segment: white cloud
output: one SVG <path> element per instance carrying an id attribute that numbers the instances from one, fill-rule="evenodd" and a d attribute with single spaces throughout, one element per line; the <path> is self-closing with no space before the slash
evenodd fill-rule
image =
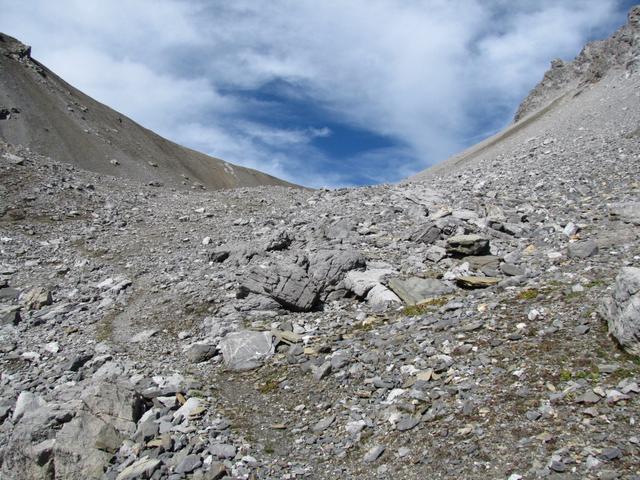
<path id="1" fill-rule="evenodd" d="M 0 29 L 34 45 L 34 55 L 80 89 L 172 139 L 220 157 L 312 185 L 347 182 L 352 170 L 376 180 L 393 180 L 442 159 L 465 145 L 465 139 L 478 134 L 478 115 L 487 115 L 487 103 L 502 114 L 509 113 L 542 75 L 552 57 L 573 57 L 595 29 L 605 31 L 622 20 L 616 0 L 540 0 L 536 2 L 499 0 L 349 0 L 275 0 L 267 2 L 252 0 L 219 1 L 139 0 L 124 3 L 78 0 L 17 2 L 0 0 Z M 319 170 L 330 161 L 312 143 L 333 133 L 323 124 L 280 129 L 264 119 L 279 113 L 276 104 L 239 95 L 239 91 L 249 91 L 277 81 L 284 85 L 279 93 L 310 102 L 327 114 L 326 122 L 342 123 L 396 139 L 401 147 L 364 152 L 352 158 L 354 165 L 328 172 Z M 364 172 L 367 163 L 377 171 Z M 506 122 L 505 116 L 490 121 Z"/>

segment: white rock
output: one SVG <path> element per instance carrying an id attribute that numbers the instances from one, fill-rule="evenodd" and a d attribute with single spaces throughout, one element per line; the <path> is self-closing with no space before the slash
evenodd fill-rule
<path id="1" fill-rule="evenodd" d="M 46 406 L 46 401 L 41 397 L 28 391 L 22 391 L 18 396 L 12 417 L 14 423 L 20 420 L 24 415 L 24 414 Z"/>

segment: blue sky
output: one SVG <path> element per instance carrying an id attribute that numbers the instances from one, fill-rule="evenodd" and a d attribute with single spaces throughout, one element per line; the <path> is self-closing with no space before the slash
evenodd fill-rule
<path id="1" fill-rule="evenodd" d="M 306 186 L 346 186 L 398 181 L 444 159 L 507 125 L 521 100 L 541 78 L 553 58 L 572 59 L 588 40 L 606 37 L 625 22 L 626 12 L 635 2 L 619 0 L 315 0 L 233 0 L 142 0 L 105 2 L 96 0 L 29 1 L 0 0 L 0 30 L 33 46 L 33 55 L 79 89 L 170 139 L 234 163 L 253 167 Z"/>

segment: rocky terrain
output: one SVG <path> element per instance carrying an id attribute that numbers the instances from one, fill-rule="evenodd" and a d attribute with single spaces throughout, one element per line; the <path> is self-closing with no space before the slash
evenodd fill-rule
<path id="1" fill-rule="evenodd" d="M 57 159 L 94 172 L 137 180 L 143 183 L 198 189 L 211 189 L 268 185 L 291 185 L 286 182 L 255 170 L 237 166 L 178 145 L 137 124 L 127 117 L 98 102 L 67 83 L 31 56 L 31 48 L 10 36 L 0 33 L 0 137 L 9 143 L 22 145 Z"/>
<path id="2" fill-rule="evenodd" d="M 640 479 L 640 269 L 640 78 L 633 62 L 611 63 L 599 80 L 519 121 L 520 127 L 403 184 L 351 189 L 309 191 L 284 187 L 260 187 L 209 192 L 155 187 L 82 170 L 18 145 L 0 143 L 0 420 L 0 478 L 216 479 L 451 478 L 504 479 L 557 478 Z M 624 30 L 636 52 L 640 36 L 637 6 Z"/>

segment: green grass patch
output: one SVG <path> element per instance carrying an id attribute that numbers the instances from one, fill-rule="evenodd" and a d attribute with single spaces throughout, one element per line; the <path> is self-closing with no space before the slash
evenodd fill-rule
<path id="1" fill-rule="evenodd" d="M 537 298 L 540 293 L 539 289 L 531 288 L 530 289 L 526 289 L 522 291 L 517 295 L 517 299 L 522 300 L 532 300 Z"/>
<path id="2" fill-rule="evenodd" d="M 443 306 L 449 302 L 449 297 L 437 297 L 415 305 L 411 305 L 407 306 L 402 310 L 402 314 L 409 317 L 422 315 L 431 311 L 439 308 Z"/>
<path id="3" fill-rule="evenodd" d="M 565 370 L 564 370 L 560 372 L 559 379 L 564 382 L 571 380 L 573 376 L 571 371 Z"/>

